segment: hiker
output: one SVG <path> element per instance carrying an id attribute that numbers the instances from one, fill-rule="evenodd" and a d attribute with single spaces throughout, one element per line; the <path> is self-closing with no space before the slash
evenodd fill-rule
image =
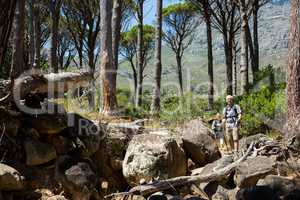
<path id="1" fill-rule="evenodd" d="M 215 118 L 212 124 L 212 129 L 215 139 L 218 140 L 220 147 L 223 148 L 224 142 L 223 125 L 223 121 L 222 116 L 218 113 Z"/>
<path id="2" fill-rule="evenodd" d="M 226 98 L 226 101 L 227 105 L 224 109 L 223 111 L 225 128 L 226 129 L 225 134 L 225 141 L 230 147 L 230 151 L 234 150 L 235 154 L 238 150 L 239 146 L 239 126 L 242 115 L 242 114 L 241 110 L 239 106 L 234 104 L 234 97 L 230 95 L 229 94 Z"/>

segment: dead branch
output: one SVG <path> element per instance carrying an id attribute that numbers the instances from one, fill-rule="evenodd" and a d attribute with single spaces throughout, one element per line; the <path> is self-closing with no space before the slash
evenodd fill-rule
<path id="1" fill-rule="evenodd" d="M 233 170 L 242 162 L 247 159 L 247 158 L 250 154 L 254 146 L 254 143 L 251 143 L 251 144 L 246 153 L 246 154 L 236 161 L 223 168 L 208 174 L 202 174 L 194 176 L 185 176 L 177 177 L 149 184 L 144 185 L 140 185 L 133 188 L 128 192 L 119 193 L 115 193 L 107 196 L 104 198 L 110 198 L 118 196 L 140 195 L 147 196 L 152 194 L 156 192 L 168 190 L 174 187 L 174 188 L 204 182 L 208 182 L 220 180 L 229 175 L 230 175 Z"/>
<path id="2" fill-rule="evenodd" d="M 2 81 L 2 88 L 11 88 L 11 82 L 13 82 L 13 87 L 12 91 L 13 95 L 6 93 L 4 97 L 0 99 L 6 100 L 9 96 L 11 100 L 20 100 L 24 99 L 27 95 L 32 94 L 46 94 L 50 95 L 60 93 L 64 93 L 71 89 L 79 87 L 84 87 L 88 86 L 89 82 L 93 77 L 90 73 L 86 72 L 73 73 L 69 72 L 63 72 L 65 73 L 54 74 L 54 73 L 43 75 L 32 75 L 21 77 L 12 81 Z M 7 91 L 2 91 L 0 92 L 4 93 Z"/>

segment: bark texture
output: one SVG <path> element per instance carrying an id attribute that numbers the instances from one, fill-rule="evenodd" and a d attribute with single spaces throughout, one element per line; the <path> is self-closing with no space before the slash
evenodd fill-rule
<path id="1" fill-rule="evenodd" d="M 206 25 L 207 37 L 207 47 L 208 65 L 208 74 L 209 78 L 208 93 L 208 101 L 209 109 L 213 109 L 214 99 L 214 81 L 213 62 L 213 54 L 212 39 L 212 35 L 211 20 L 208 5 L 205 9 L 204 7 Z"/>
<path id="2" fill-rule="evenodd" d="M 253 9 L 253 41 L 254 55 L 254 62 L 253 71 L 255 71 L 255 73 L 259 71 L 259 46 L 258 29 L 258 16 L 259 4 L 259 0 L 255 0 L 254 2 Z M 254 73 L 254 82 L 256 81 L 256 77 Z"/>
<path id="3" fill-rule="evenodd" d="M 13 22 L 15 10 L 16 0 L 6 1 L 8 0 L 0 0 L 0 6 L 1 10 L 0 19 L 0 66 L 2 66 L 7 48 L 8 41 L 10 36 Z"/>
<path id="4" fill-rule="evenodd" d="M 245 2 L 244 0 L 240 0 L 240 11 L 242 24 L 241 27 L 241 34 L 240 38 L 241 52 L 240 65 L 241 85 L 241 94 L 246 94 L 248 91 L 248 85 L 249 81 L 248 74 L 248 55 L 247 36 L 247 29 L 248 23 L 246 7 Z"/>
<path id="5" fill-rule="evenodd" d="M 50 57 L 50 64 L 51 68 L 54 73 L 58 73 L 59 66 L 58 65 L 58 57 L 57 53 L 59 38 L 59 27 L 60 13 L 60 9 L 62 4 L 62 0 L 53 0 L 55 1 L 50 0 L 50 4 L 49 2 L 50 7 L 51 19 L 52 23 L 51 28 L 51 38 Z"/>
<path id="6" fill-rule="evenodd" d="M 138 0 L 137 3 L 137 9 L 138 29 L 137 48 L 137 66 L 138 82 L 137 86 L 136 103 L 136 107 L 137 107 L 141 106 L 142 102 L 143 86 L 142 87 L 143 81 L 143 70 L 144 66 L 143 53 L 143 43 L 144 45 L 143 36 L 143 27 L 144 9 L 143 11 L 144 0 Z"/>
<path id="7" fill-rule="evenodd" d="M 13 79 L 17 78 L 20 74 L 22 74 L 25 68 L 24 61 L 24 41 L 25 21 L 25 0 L 17 0 L 16 7 L 15 17 L 14 21 L 14 25 L 13 32 L 14 30 L 13 45 L 13 53 L 12 57 L 11 78 Z"/>
<path id="8" fill-rule="evenodd" d="M 118 69 L 119 48 L 119 47 L 121 36 L 121 31 L 122 13 L 122 3 L 123 5 L 122 0 L 114 0 L 113 8 L 112 27 L 112 45 L 113 53 L 114 63 L 117 69 Z"/>
<path id="9" fill-rule="evenodd" d="M 34 44 L 34 11 L 34 5 L 35 1 L 34 0 L 30 0 L 27 2 L 28 8 L 28 27 L 29 45 L 29 68 L 33 68 L 34 62 L 35 53 Z"/>
<path id="10" fill-rule="evenodd" d="M 296 130 L 294 131 L 299 131 L 300 104 L 300 25 L 299 27 L 300 21 L 300 0 L 291 0 L 291 10 L 290 21 L 291 25 L 289 39 L 289 57 L 288 68 L 287 93 L 288 115 L 288 124 L 289 128 Z"/>
<path id="11" fill-rule="evenodd" d="M 160 105 L 161 85 L 161 78 L 162 68 L 161 57 L 162 37 L 162 9 L 163 3 L 162 5 L 162 0 L 157 0 L 156 3 L 156 11 L 157 9 L 156 18 L 156 26 L 155 45 L 155 68 L 156 66 L 155 79 L 154 88 L 151 109 L 152 114 L 156 114 L 159 113 L 160 109 Z"/>
<path id="12" fill-rule="evenodd" d="M 114 114 L 117 108 L 116 89 L 116 68 L 113 61 L 112 42 L 112 3 L 110 0 L 100 0 L 101 26 L 101 53 L 100 51 L 101 59 L 101 69 L 102 91 L 102 106 L 101 110 L 103 114 L 109 115 Z"/>
<path id="13" fill-rule="evenodd" d="M 40 9 L 39 4 L 36 4 L 34 10 L 34 15 L 33 19 L 34 23 L 34 66 L 32 67 L 36 68 L 40 68 L 41 50 L 41 26 L 40 13 Z"/>

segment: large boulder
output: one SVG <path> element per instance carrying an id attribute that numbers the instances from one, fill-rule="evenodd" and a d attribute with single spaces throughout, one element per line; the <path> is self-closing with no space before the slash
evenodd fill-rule
<path id="1" fill-rule="evenodd" d="M 15 169 L 7 165 L 3 164 L 0 163 L 0 191 L 9 191 L 20 190 L 24 188 L 24 177 Z"/>
<path id="2" fill-rule="evenodd" d="M 273 190 L 277 192 L 275 193 L 279 196 L 286 196 L 293 191 L 294 191 L 300 188 L 300 186 L 298 182 L 290 178 L 274 175 L 270 175 L 265 178 L 258 181 L 257 186 L 267 186 Z"/>
<path id="3" fill-rule="evenodd" d="M 105 135 L 103 139 L 102 147 L 102 151 L 105 151 L 105 155 L 107 162 L 112 169 L 116 171 L 122 170 L 122 164 L 125 157 L 126 151 L 129 144 L 129 143 L 134 136 L 135 135 L 139 134 L 139 132 L 135 132 L 130 130 L 130 129 L 121 128 L 117 126 L 109 125 Z"/>
<path id="4" fill-rule="evenodd" d="M 56 156 L 57 158 L 55 147 L 50 144 L 39 142 L 40 141 L 31 140 L 27 139 L 29 140 L 25 140 L 24 144 L 24 148 L 26 153 L 26 164 L 30 166 L 34 166 L 44 164 L 52 160 L 56 159 Z"/>
<path id="5" fill-rule="evenodd" d="M 60 135 L 72 141 L 76 149 L 80 150 L 81 154 L 81 156 L 85 157 L 89 157 L 95 153 L 96 153 L 99 148 L 100 142 L 104 134 L 102 128 L 92 121 L 81 116 L 75 113 L 70 113 L 67 115 L 69 120 L 69 125 L 65 130 L 60 133 Z M 65 142 L 70 144 L 70 142 L 71 141 Z"/>
<path id="6" fill-rule="evenodd" d="M 37 130 L 39 134 L 48 135 L 55 135 L 59 133 L 63 130 L 68 127 L 68 119 L 67 114 L 63 106 L 63 105 L 58 104 L 51 102 L 45 101 L 40 103 L 38 107 L 40 113 L 31 113 L 27 112 L 23 114 L 25 114 L 25 122 L 28 126 L 33 128 Z"/>
<path id="7" fill-rule="evenodd" d="M 236 197 L 237 190 L 235 189 L 229 190 L 221 186 L 218 186 L 218 187 L 215 193 L 212 197 L 211 199 L 214 200 L 236 200 L 235 195 Z"/>
<path id="8" fill-rule="evenodd" d="M 72 194 L 72 200 L 89 200 L 93 193 L 95 189 L 97 182 L 97 177 L 89 161 L 81 159 L 73 155 L 66 155 L 68 156 L 63 156 L 58 159 L 56 164 L 55 175 L 57 180 L 62 183 L 63 187 L 70 193 Z"/>
<path id="9" fill-rule="evenodd" d="M 185 125 L 186 126 L 182 129 L 183 145 L 184 149 L 187 154 L 189 158 L 191 158 L 194 163 L 200 166 L 200 167 L 212 162 L 220 158 L 220 156 L 221 156 L 216 143 L 211 134 L 211 130 L 207 127 L 203 121 L 197 119 L 192 121 Z"/>
<path id="10" fill-rule="evenodd" d="M 173 177 L 185 175 L 187 170 L 187 160 L 184 152 L 178 145 L 175 139 L 165 136 L 149 134 L 141 134 L 133 137 L 129 144 L 125 157 L 123 164 L 123 174 L 127 181 L 132 187 L 139 184 L 142 179 L 146 182 L 151 181 L 155 179 L 165 179 Z"/>
<path id="11" fill-rule="evenodd" d="M 268 175 L 273 174 L 275 173 L 276 163 L 275 159 L 273 157 L 259 156 L 254 158 L 250 158 L 240 164 L 236 169 L 235 177 L 235 181 L 236 185 L 240 188 L 244 188 L 251 187 L 255 186 L 259 179 L 261 179 L 267 176 Z"/>

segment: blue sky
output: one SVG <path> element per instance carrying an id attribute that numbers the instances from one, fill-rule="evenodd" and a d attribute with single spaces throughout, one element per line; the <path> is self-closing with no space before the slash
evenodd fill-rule
<path id="1" fill-rule="evenodd" d="M 145 2 L 144 9 L 144 13 L 145 17 L 144 22 L 146 24 L 153 24 L 155 18 L 156 6 L 156 0 L 146 0 Z M 163 0 L 164 7 L 165 7 L 171 4 L 177 3 L 181 0 Z"/>

